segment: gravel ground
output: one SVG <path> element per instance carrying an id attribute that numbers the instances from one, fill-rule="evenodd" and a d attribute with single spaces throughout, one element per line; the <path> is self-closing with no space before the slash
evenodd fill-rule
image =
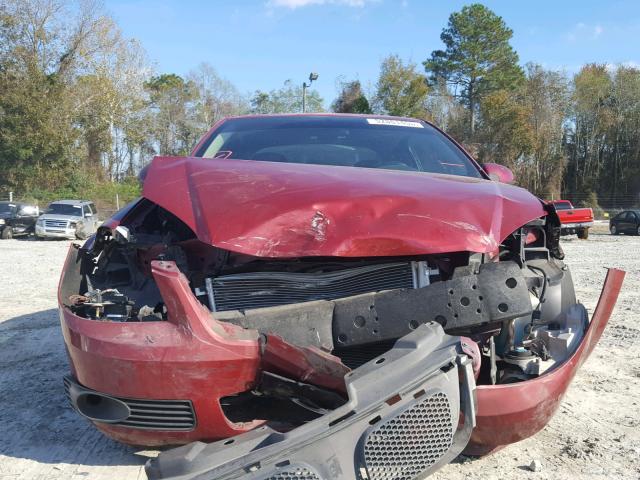
<path id="1" fill-rule="evenodd" d="M 143 463 L 156 452 L 141 451 L 115 443 L 100 434 L 66 405 L 61 378 L 68 370 L 56 309 L 55 293 L 59 274 L 69 242 L 42 242 L 13 240 L 0 242 L 0 413 L 0 479 L 144 479 Z M 564 479 L 640 479 L 640 312 L 640 273 L 639 238 L 594 233 L 586 242 L 571 237 L 563 241 L 568 263 L 572 268 L 578 296 L 591 312 L 594 308 L 605 273 L 605 267 L 614 266 L 626 269 L 627 276 L 617 308 L 597 348 L 576 377 L 556 416 L 544 430 L 533 437 L 480 460 L 460 458 L 431 477 L 440 480 L 507 478 Z M 532 472 L 528 467 L 533 460 L 540 461 L 540 471 Z"/>

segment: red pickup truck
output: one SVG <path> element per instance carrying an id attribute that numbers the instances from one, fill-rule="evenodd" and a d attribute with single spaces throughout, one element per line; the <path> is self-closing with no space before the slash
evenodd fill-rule
<path id="1" fill-rule="evenodd" d="M 548 202 L 554 205 L 561 222 L 561 234 L 566 235 L 577 234 L 578 238 L 583 239 L 588 239 L 589 228 L 594 224 L 593 212 L 591 208 L 574 208 L 571 202 L 567 200 L 556 200 Z"/>

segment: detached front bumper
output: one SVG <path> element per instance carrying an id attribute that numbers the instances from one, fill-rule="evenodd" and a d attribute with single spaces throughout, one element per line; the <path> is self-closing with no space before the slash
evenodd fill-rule
<path id="1" fill-rule="evenodd" d="M 398 341 L 393 349 L 347 376 L 349 399 L 348 404 L 284 435 L 264 427 L 229 440 L 210 444 L 200 442 L 164 452 L 147 463 L 146 469 L 149 480 L 234 479 L 273 480 L 286 478 L 371 480 L 424 478 L 463 451 L 470 455 L 483 455 L 532 435 L 545 426 L 553 415 L 578 368 L 588 357 L 600 337 L 613 310 L 625 273 L 612 268 L 608 273 L 599 302 L 583 341 L 573 355 L 559 368 L 534 380 L 508 385 L 475 387 L 469 358 L 455 354 L 452 344 L 454 337 L 446 337 L 438 325 L 427 324 Z M 444 367 L 455 364 L 457 368 Z"/>
<path id="2" fill-rule="evenodd" d="M 274 372 L 286 372 L 294 378 L 336 390 L 344 389 L 344 375 L 349 371 L 332 356 L 307 349 L 293 347 L 276 337 L 267 336 L 267 342 L 259 340 L 257 331 L 215 321 L 208 310 L 195 298 L 185 277 L 172 262 L 152 262 L 152 273 L 167 307 L 169 320 L 149 322 L 100 322 L 75 315 L 64 303 L 69 296 L 76 293 L 81 281 L 79 249 L 71 245 L 59 287 L 60 321 L 73 376 L 67 380 L 66 387 L 73 405 L 81 414 L 93 421 L 96 427 L 111 438 L 127 444 L 154 446 L 183 444 L 196 440 L 214 440 L 230 437 L 259 427 L 264 421 L 232 422 L 226 417 L 220 399 L 252 389 L 262 366 Z M 181 410 L 180 421 L 173 421 L 167 411 L 187 404 L 190 410 Z M 89 408 L 81 403 L 83 398 L 102 402 L 102 409 Z M 114 418 L 111 407 L 117 408 L 119 412 Z"/>
<path id="3" fill-rule="evenodd" d="M 110 437 L 124 443 L 149 446 L 176 445 L 202 439 L 215 440 L 239 434 L 258 426 L 261 422 L 233 423 L 224 416 L 219 398 L 245 391 L 254 383 L 259 364 L 259 346 L 257 334 L 242 336 L 237 327 L 232 331 L 216 330 L 210 315 L 192 294 L 186 280 L 174 266 L 168 265 L 154 270 L 155 279 L 166 300 L 166 305 L 170 313 L 171 321 L 129 323 L 111 322 L 98 322 L 75 315 L 64 303 L 71 293 L 76 293 L 81 280 L 79 250 L 71 245 L 59 289 L 60 316 L 62 331 L 71 367 L 72 379 L 79 387 L 113 399 L 143 403 L 166 401 L 190 403 L 194 419 L 192 428 L 174 428 L 165 422 L 158 425 L 159 420 L 124 417 L 115 422 L 95 420 L 99 417 L 109 421 L 108 413 L 100 412 L 101 417 L 83 414 L 91 419 L 97 428 Z"/>
<path id="4" fill-rule="evenodd" d="M 213 320 L 211 314 L 194 296 L 186 279 L 173 265 L 166 262 L 156 262 L 151 271 L 169 312 L 169 320 L 160 322 L 101 322 L 80 317 L 64 306 L 64 300 L 77 293 L 81 280 L 78 250 L 71 246 L 59 288 L 60 317 L 74 382 L 80 387 L 113 398 L 126 404 L 174 402 L 181 405 L 189 403 L 193 413 L 193 426 L 177 428 L 140 423 L 140 418 L 119 417 L 114 422 L 94 420 L 96 426 L 107 435 L 121 442 L 140 445 L 176 445 L 198 440 L 207 441 L 225 439 L 238 447 L 238 441 L 229 438 L 261 427 L 262 422 L 236 423 L 229 421 L 220 404 L 220 398 L 251 390 L 265 356 L 256 332 Z M 535 434 L 546 425 L 555 412 L 572 378 L 594 348 L 612 313 L 625 273 L 612 268 L 607 275 L 598 305 L 583 339 L 574 354 L 559 367 L 535 379 L 508 385 L 485 385 L 477 387 L 477 423 L 466 450 L 467 454 L 482 455 Z M 402 339 L 390 353 L 383 356 L 386 360 L 372 367 L 379 375 L 361 367 L 347 377 L 350 415 L 356 423 L 348 435 L 364 435 L 361 420 L 375 410 L 381 417 L 381 424 L 399 415 L 402 408 L 412 408 L 411 392 L 420 391 L 414 385 L 429 385 L 441 372 L 407 361 L 412 358 L 429 358 L 428 366 L 438 364 L 431 355 L 441 349 L 427 342 L 410 339 L 417 346 L 410 346 Z M 332 364 L 275 341 L 272 348 L 285 348 L 287 356 L 271 356 L 271 365 L 292 371 L 298 368 L 299 378 L 308 378 L 309 383 L 337 389 L 328 382 L 340 376 L 326 367 Z M 267 454 L 260 462 L 269 462 L 273 455 L 308 447 L 305 438 L 319 442 L 335 429 L 324 420 L 335 417 L 324 415 L 312 430 L 303 430 L 308 437 L 297 437 L 300 427 L 282 436 L 268 430 L 254 430 L 249 438 L 267 434 L 269 444 L 278 444 L 277 452 L 261 450 L 256 456 Z M 201 449 L 211 453 L 215 465 L 226 472 L 228 457 L 217 453 L 220 443 L 210 448 L 200 443 L 179 451 L 193 456 Z M 456 401 L 464 392 L 448 396 L 454 421 L 457 426 Z M 403 357 L 414 370 L 406 370 L 402 362 L 393 361 L 392 353 Z M 377 382 L 355 382 L 364 376 L 378 378 Z M 243 455 L 253 454 L 256 444 L 252 445 Z M 171 476 L 170 470 L 162 470 L 162 475 Z M 171 456 L 164 453 L 158 463 Z M 345 420 L 344 427 L 353 425 Z"/>
<path id="5" fill-rule="evenodd" d="M 470 359 L 459 351 L 459 339 L 446 335 L 439 324 L 432 323 L 422 326 L 398 341 L 391 350 L 347 375 L 346 381 L 349 401 L 339 408 L 287 433 L 278 433 L 266 426 L 228 440 L 210 444 L 198 442 L 162 453 L 146 465 L 146 472 L 150 480 L 165 479 L 186 480 L 200 478 L 223 479 L 279 479 L 290 478 L 315 479 L 374 480 L 423 478 L 457 456 L 467 443 L 475 420 L 475 384 Z"/>
<path id="6" fill-rule="evenodd" d="M 477 417 L 477 425 L 473 432 L 471 439 L 464 453 L 469 455 L 480 456 L 491 453 L 509 444 L 514 443 L 534 435 L 548 423 L 557 410 L 568 387 L 581 365 L 586 361 L 598 342 L 612 314 L 626 273 L 617 269 L 609 269 L 602 290 L 599 300 L 584 337 L 576 350 L 570 358 L 557 368 L 536 378 L 523 382 L 501 385 L 483 385 L 477 387 L 478 408 Z"/>

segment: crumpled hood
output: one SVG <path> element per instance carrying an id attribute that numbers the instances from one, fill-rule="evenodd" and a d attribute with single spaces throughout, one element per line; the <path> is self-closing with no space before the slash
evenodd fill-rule
<path id="1" fill-rule="evenodd" d="M 541 202 L 527 190 L 487 180 L 445 175 L 373 169 L 234 160 L 170 157 L 157 157 L 149 168 L 143 188 L 143 196 L 174 214 L 191 227 L 201 241 L 228 250 L 261 257 L 337 256 L 355 257 L 417 255 L 464 251 L 483 253 L 494 251 L 502 240 L 522 225 L 545 214 Z"/>

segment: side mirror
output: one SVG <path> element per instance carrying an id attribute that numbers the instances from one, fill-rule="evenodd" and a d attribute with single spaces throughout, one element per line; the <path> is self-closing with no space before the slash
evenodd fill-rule
<path id="1" fill-rule="evenodd" d="M 84 217 L 86 218 L 90 218 L 94 215 L 92 213 L 88 212 L 86 213 L 85 213 Z"/>
<path id="2" fill-rule="evenodd" d="M 515 179 L 513 172 L 508 168 L 502 165 L 494 163 L 485 163 L 481 165 L 484 170 L 489 176 L 492 180 L 497 181 L 503 183 L 512 184 Z"/>

